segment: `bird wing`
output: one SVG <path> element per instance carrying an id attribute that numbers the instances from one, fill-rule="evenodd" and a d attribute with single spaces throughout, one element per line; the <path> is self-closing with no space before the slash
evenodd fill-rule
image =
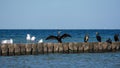
<path id="1" fill-rule="evenodd" d="M 71 35 L 67 34 L 63 34 L 61 37 L 61 39 L 63 39 L 67 37 L 71 37 Z"/>
<path id="2" fill-rule="evenodd" d="M 55 36 L 51 35 L 47 37 L 46 40 L 52 39 L 55 40 L 58 38 Z"/>

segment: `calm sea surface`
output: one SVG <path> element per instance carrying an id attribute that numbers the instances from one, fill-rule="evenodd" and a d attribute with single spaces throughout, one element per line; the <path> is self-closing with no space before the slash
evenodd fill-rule
<path id="1" fill-rule="evenodd" d="M 120 68 L 120 52 L 115 52 L 117 53 L 87 53 L 71 54 L 54 54 L 38 55 L 34 55 L 18 56 L 6 56 L 8 57 L 3 56 L 1 57 L 0 55 L 0 68 Z"/>
<path id="2" fill-rule="evenodd" d="M 109 53 L 87 53 L 69 54 L 50 54 L 38 55 L 34 55 L 16 56 L 0 56 L 0 68 L 120 68 L 120 52 L 111 52 Z M 45 40 L 46 37 L 50 35 L 57 35 L 57 31 L 62 31 L 62 34 L 65 33 L 71 34 L 72 38 L 67 38 L 62 41 L 65 42 L 83 42 L 84 35 L 87 33 L 88 33 L 90 37 L 89 42 L 96 42 L 95 33 L 98 32 L 100 33 L 103 42 L 106 41 L 107 38 L 111 38 L 114 41 L 113 37 L 115 33 L 116 33 L 120 34 L 120 30 L 0 30 L 0 41 L 3 40 L 12 38 L 14 41 L 14 43 L 26 43 L 26 34 L 31 34 L 31 36 L 35 36 L 36 38 L 35 42 L 36 44 L 38 40 L 42 38 L 46 44 L 48 42 L 52 42 L 56 43 L 58 41 L 52 40 Z"/>

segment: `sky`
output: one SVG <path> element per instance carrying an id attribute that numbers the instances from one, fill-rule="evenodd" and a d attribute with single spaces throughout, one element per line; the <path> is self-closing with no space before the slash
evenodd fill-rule
<path id="1" fill-rule="evenodd" d="M 120 29 L 120 0 L 0 0 L 0 29 Z"/>

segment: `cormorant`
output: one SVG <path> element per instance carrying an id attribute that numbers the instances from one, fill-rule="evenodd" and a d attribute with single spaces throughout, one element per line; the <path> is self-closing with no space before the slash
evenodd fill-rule
<path id="1" fill-rule="evenodd" d="M 114 37 L 115 42 L 119 41 L 119 34 L 115 34 Z"/>
<path id="2" fill-rule="evenodd" d="M 46 38 L 46 40 L 47 40 L 51 39 L 56 40 L 60 43 L 62 43 L 62 39 L 66 38 L 67 37 L 71 37 L 71 35 L 67 34 L 66 33 L 60 36 L 61 31 L 58 31 L 58 35 L 57 36 L 51 35 Z"/>
<path id="3" fill-rule="evenodd" d="M 84 38 L 84 42 L 88 42 L 89 39 L 89 35 L 87 33 Z"/>
<path id="4" fill-rule="evenodd" d="M 97 31 L 96 33 L 96 38 L 98 42 L 101 42 L 101 37 Z"/>
<path id="5" fill-rule="evenodd" d="M 107 41 L 106 39 L 106 42 L 112 44 L 112 41 L 109 37 Z"/>

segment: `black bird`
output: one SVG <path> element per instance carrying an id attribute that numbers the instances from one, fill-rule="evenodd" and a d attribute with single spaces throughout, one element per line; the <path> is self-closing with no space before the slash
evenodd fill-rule
<path id="1" fill-rule="evenodd" d="M 89 39 L 89 35 L 87 33 L 84 38 L 84 42 L 88 42 Z"/>
<path id="2" fill-rule="evenodd" d="M 106 39 L 106 42 L 112 44 L 112 41 L 109 37 L 107 41 Z"/>
<path id="3" fill-rule="evenodd" d="M 60 43 L 62 43 L 62 39 L 66 38 L 67 37 L 71 37 L 71 35 L 67 34 L 66 33 L 60 36 L 60 33 L 62 32 L 58 31 L 58 35 L 56 36 L 51 35 L 46 38 L 46 40 L 47 40 L 51 39 L 56 40 Z"/>
<path id="4" fill-rule="evenodd" d="M 97 31 L 96 33 L 96 38 L 98 42 L 101 42 L 101 37 Z"/>
<path id="5" fill-rule="evenodd" d="M 115 34 L 114 37 L 115 42 L 119 41 L 119 34 Z"/>

